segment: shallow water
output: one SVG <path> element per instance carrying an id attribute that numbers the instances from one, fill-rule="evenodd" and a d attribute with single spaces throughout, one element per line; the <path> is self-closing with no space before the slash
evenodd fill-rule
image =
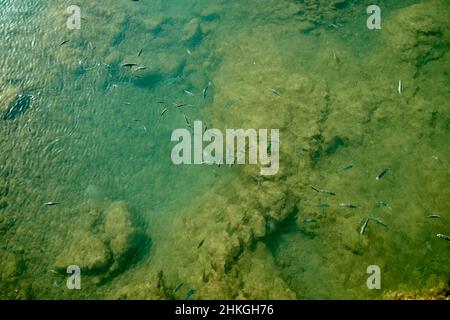
<path id="1" fill-rule="evenodd" d="M 449 197 L 450 117 L 448 84 L 450 68 L 450 29 L 447 22 L 450 6 L 444 1 L 382 1 L 382 30 L 367 30 L 365 5 L 357 1 L 333 8 L 332 1 L 221 1 L 81 2 L 81 30 L 69 30 L 66 26 L 68 1 L 13 1 L 1 0 L 0 85 L 0 112 L 7 111 L 20 94 L 33 95 L 30 106 L 11 119 L 0 120 L 0 297 L 4 299 L 106 298 L 147 299 L 374 299 L 445 293 L 450 279 L 450 243 L 435 234 L 450 234 Z M 261 176 L 257 165 L 174 165 L 171 160 L 172 130 L 191 127 L 196 118 L 211 128 L 280 128 L 280 171 L 274 176 Z M 66 285 L 68 264 L 81 266 L 81 290 L 70 290 Z M 366 284 L 370 264 L 381 269 L 381 290 L 369 290 Z M 363 235 L 360 228 L 367 216 L 375 216 L 388 226 L 370 221 Z M 381 180 L 374 178 L 388 168 Z M 347 208 L 341 203 L 351 204 L 357 208 Z"/>

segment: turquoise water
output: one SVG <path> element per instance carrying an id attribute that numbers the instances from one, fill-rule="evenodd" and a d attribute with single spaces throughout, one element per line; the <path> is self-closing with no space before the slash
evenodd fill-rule
<path id="1" fill-rule="evenodd" d="M 81 29 L 72 31 L 66 27 L 68 1 L 5 1 L 1 6 L 0 79 L 0 112 L 5 115 L 21 94 L 33 97 L 13 118 L 0 120 L 0 257 L 0 298 L 9 299 L 345 299 L 444 297 L 450 277 L 448 241 L 435 234 L 449 235 L 449 125 L 448 90 L 450 31 L 447 20 L 450 7 L 445 1 L 381 1 L 382 30 L 367 30 L 366 3 L 326 1 L 127 1 L 79 2 Z M 210 128 L 271 128 L 280 130 L 280 170 L 276 176 L 260 176 L 258 166 L 174 165 L 171 160 L 173 129 L 190 128 L 194 120 L 201 120 Z M 70 290 L 66 285 L 68 264 L 81 267 L 81 290 Z M 380 266 L 382 289 L 369 291 L 366 284 L 369 265 Z M 370 221 L 362 235 L 361 226 L 368 216 L 375 216 L 389 227 Z M 388 168 L 381 180 L 374 178 Z"/>

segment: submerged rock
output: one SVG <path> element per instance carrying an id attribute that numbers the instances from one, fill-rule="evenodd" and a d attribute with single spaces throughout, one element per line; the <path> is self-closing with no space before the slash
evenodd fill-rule
<path id="1" fill-rule="evenodd" d="M 297 20 L 303 21 L 300 24 L 300 30 L 306 32 L 312 31 L 314 29 L 323 27 L 336 29 L 344 25 L 347 20 L 354 19 L 352 8 L 361 4 L 345 0 L 329 0 L 325 1 L 309 0 L 295 0 L 288 8 L 287 12 Z M 365 10 L 365 8 L 355 10 Z"/>
<path id="2" fill-rule="evenodd" d="M 124 201 L 112 202 L 105 210 L 99 210 L 99 216 L 94 219 L 95 223 L 92 225 L 86 224 L 84 230 L 78 231 L 74 234 L 66 247 L 56 259 L 55 263 L 55 267 L 60 273 L 65 273 L 68 266 L 72 265 L 76 265 L 80 267 L 82 273 L 90 275 L 101 275 L 101 279 L 107 279 L 127 269 L 136 259 L 147 243 L 145 235 L 135 225 L 131 214 L 128 210 Z"/>
<path id="3" fill-rule="evenodd" d="M 111 252 L 101 240 L 89 231 L 79 231 L 74 234 L 67 247 L 56 259 L 55 263 L 55 267 L 60 273 L 65 273 L 68 266 L 72 265 L 76 265 L 80 267 L 82 273 L 91 274 L 97 274 L 106 271 L 111 264 Z"/>
<path id="4" fill-rule="evenodd" d="M 153 33 L 157 33 L 161 31 L 165 18 L 163 17 L 152 17 L 150 18 L 149 18 L 144 21 L 144 25 L 147 29 L 148 30 Z"/>
<path id="5" fill-rule="evenodd" d="M 184 41 L 190 42 L 191 41 L 195 41 L 201 34 L 200 22 L 199 19 L 193 19 L 188 23 L 186 24 L 181 33 L 181 40 Z"/>
<path id="6" fill-rule="evenodd" d="M 246 251 L 241 258 L 239 262 L 240 272 L 242 275 L 242 286 L 239 290 L 239 293 L 237 299 L 249 299 L 253 300 L 258 299 L 297 299 L 296 293 L 291 290 L 281 276 L 280 272 L 276 265 L 271 253 L 264 244 L 258 243 L 254 251 Z"/>
<path id="7" fill-rule="evenodd" d="M 8 86 L 3 89 L 0 98 L 0 118 L 3 120 L 10 120 L 15 118 L 30 108 L 32 100 L 32 96 L 20 93 L 20 89 L 14 86 Z"/>
<path id="8" fill-rule="evenodd" d="M 20 95 L 17 95 L 13 102 L 9 105 L 5 112 L 0 116 L 4 120 L 10 120 L 14 119 L 26 111 L 31 107 L 32 98 L 34 98 L 30 95 L 22 94 L 18 94 Z"/>
<path id="9" fill-rule="evenodd" d="M 140 245 L 144 243 L 145 238 L 141 231 L 135 227 L 130 213 L 128 210 L 124 201 L 119 201 L 111 204 L 111 206 L 107 209 L 104 224 L 104 235 L 105 239 L 109 244 L 113 257 L 114 263 L 111 268 L 112 271 L 118 271 L 126 267 L 133 259 L 134 254 L 140 249 Z"/>
<path id="10" fill-rule="evenodd" d="M 143 62 L 144 69 L 136 71 L 132 69 L 128 71 L 130 76 L 137 85 L 148 87 L 157 82 L 178 76 L 182 71 L 186 62 L 186 58 L 184 55 L 177 53 L 173 53 L 165 51 L 161 51 L 151 56 L 148 60 Z M 123 61 L 130 61 L 126 59 Z"/>
<path id="11" fill-rule="evenodd" d="M 19 88 L 18 88 L 14 86 L 6 86 L 0 85 L 1 92 L 0 97 L 0 113 L 2 114 L 6 113 L 11 105 L 13 104 L 20 92 Z"/>
<path id="12" fill-rule="evenodd" d="M 80 267 L 82 274 L 93 275 L 99 276 L 98 280 L 105 280 L 126 270 L 138 257 L 147 243 L 145 235 L 136 227 L 124 201 L 112 202 L 105 210 L 99 210 L 99 216 L 94 219 L 95 223 L 92 225 L 86 224 L 84 230 L 78 231 L 74 234 L 65 248 L 57 257 L 54 266 L 58 272 L 65 273 L 68 266 L 72 265 L 76 265 Z"/>
<path id="13" fill-rule="evenodd" d="M 415 291 L 413 292 L 408 292 L 404 290 L 389 291 L 384 295 L 386 299 L 401 300 L 450 300 L 450 284 L 445 282 L 444 280 L 440 280 L 438 283 L 429 288 L 421 290 L 420 292 Z"/>
<path id="14" fill-rule="evenodd" d="M 436 0 L 433 5 L 427 4 L 415 4 L 400 10 L 387 25 L 387 37 L 385 40 L 393 47 L 396 54 L 401 60 L 413 63 L 418 66 L 424 65 L 429 61 L 438 59 L 446 53 L 450 44 L 450 27 L 448 23 L 448 17 L 450 10 L 448 5 L 442 5 Z"/>
<path id="15" fill-rule="evenodd" d="M 0 282 L 4 282 L 12 278 L 17 275 L 19 275 L 23 270 L 24 265 L 20 259 L 13 253 L 0 249 Z"/>
<path id="16" fill-rule="evenodd" d="M 182 70 L 185 64 L 185 55 L 164 52 L 160 52 L 160 53 L 156 55 L 156 61 L 153 66 L 162 76 L 167 77 L 173 76 Z"/>
<path id="17" fill-rule="evenodd" d="M 203 18 L 202 19 L 209 21 L 215 20 L 215 19 L 219 18 L 221 9 L 220 10 L 220 6 L 216 5 L 209 5 L 209 6 L 205 8 L 201 11 L 199 15 Z"/>
<path id="18" fill-rule="evenodd" d="M 305 32 L 305 33 L 310 31 L 316 28 L 316 25 L 308 21 L 304 21 L 300 23 L 299 26 L 300 31 Z"/>
<path id="19" fill-rule="evenodd" d="M 330 156 L 336 153 L 339 148 L 345 146 L 346 144 L 345 140 L 339 136 L 335 136 L 326 144 L 325 153 L 328 156 Z"/>

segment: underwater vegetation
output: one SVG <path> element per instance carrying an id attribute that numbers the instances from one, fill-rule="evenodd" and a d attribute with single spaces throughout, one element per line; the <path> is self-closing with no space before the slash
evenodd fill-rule
<path id="1" fill-rule="evenodd" d="M 4 1 L 0 22 L 4 39 L 0 44 L 0 247 L 0 299 L 449 299 L 450 263 L 449 158 L 450 115 L 448 86 L 450 69 L 450 3 L 438 0 L 406 1 L 378 1 L 382 9 L 382 30 L 367 30 L 366 2 L 341 0 L 225 1 L 101 1 L 80 0 L 81 29 L 69 31 L 66 26 L 68 3 Z M 224 165 L 176 166 L 170 162 L 171 132 L 178 128 L 190 129 L 195 120 L 201 120 L 209 128 L 279 128 L 279 172 L 270 176 L 260 175 L 260 165 Z M 81 270 L 81 290 L 71 290 L 66 285 L 68 265 L 77 265 Z M 367 267 L 375 265 L 381 269 L 381 290 L 367 288 Z"/>

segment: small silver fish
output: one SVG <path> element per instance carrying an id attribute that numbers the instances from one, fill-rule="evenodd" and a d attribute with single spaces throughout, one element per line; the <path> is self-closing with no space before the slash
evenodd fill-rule
<path id="1" fill-rule="evenodd" d="M 138 67 L 138 64 L 134 63 L 125 63 L 120 66 L 122 67 L 127 67 L 131 69 L 133 67 Z"/>
<path id="2" fill-rule="evenodd" d="M 403 90 L 403 87 L 402 80 L 399 80 L 398 87 L 398 93 L 401 94 L 402 94 Z"/>
<path id="3" fill-rule="evenodd" d="M 316 222 L 316 220 L 312 218 L 305 218 L 303 221 L 303 223 L 308 224 L 308 223 L 312 223 Z"/>
<path id="4" fill-rule="evenodd" d="M 190 122 L 187 116 L 183 113 L 186 123 L 188 126 L 189 128 L 190 126 Z"/>
<path id="5" fill-rule="evenodd" d="M 185 283 L 181 283 L 179 284 L 174 288 L 173 293 L 174 294 L 175 294 L 181 289 L 184 284 Z"/>
<path id="6" fill-rule="evenodd" d="M 319 193 L 323 193 L 329 195 L 334 196 L 337 195 L 333 192 L 328 190 L 322 189 L 318 189 L 313 186 L 310 187 L 315 191 Z"/>
<path id="7" fill-rule="evenodd" d="M 385 169 L 374 178 L 377 180 L 378 180 L 382 179 L 385 175 L 390 169 L 391 168 L 387 168 Z"/>
<path id="8" fill-rule="evenodd" d="M 349 208 L 353 209 L 357 208 L 357 206 L 352 204 L 345 203 L 341 203 L 340 206 L 341 207 L 345 208 Z"/>
<path id="9" fill-rule="evenodd" d="M 161 118 L 168 110 L 166 107 L 161 113 Z"/>
<path id="10" fill-rule="evenodd" d="M 380 201 L 376 203 L 377 207 L 382 208 L 387 208 L 391 210 L 392 210 L 392 208 L 389 204 L 382 201 Z"/>
<path id="11" fill-rule="evenodd" d="M 364 222 L 361 227 L 360 230 L 360 235 L 363 235 L 368 225 L 369 219 L 370 218 L 365 218 Z"/>
<path id="12" fill-rule="evenodd" d="M 203 98 L 206 99 L 207 93 L 208 90 L 212 83 L 210 81 L 207 86 L 203 89 L 202 94 L 203 94 Z"/>
<path id="13" fill-rule="evenodd" d="M 427 216 L 427 218 L 438 219 L 436 218 L 440 218 L 442 217 L 438 214 L 431 214 Z"/>
<path id="14" fill-rule="evenodd" d="M 63 46 L 65 44 L 69 42 L 69 40 L 64 40 L 58 44 L 57 47 Z"/>
<path id="15" fill-rule="evenodd" d="M 344 171 L 352 169 L 354 166 L 353 164 L 348 164 L 348 165 L 342 168 L 341 170 Z"/>
<path id="16" fill-rule="evenodd" d="M 436 237 L 437 237 L 444 240 L 449 241 L 450 241 L 450 236 L 449 236 L 442 234 L 437 234 Z"/>
<path id="17" fill-rule="evenodd" d="M 376 217 L 372 216 L 371 216 L 367 218 L 387 228 L 388 228 L 390 227 L 386 224 L 380 219 Z"/>
<path id="18" fill-rule="evenodd" d="M 237 100 L 231 100 L 233 101 L 228 101 L 224 103 L 224 108 L 230 108 L 239 103 L 241 101 Z"/>
<path id="19" fill-rule="evenodd" d="M 44 205 L 51 206 L 59 205 L 61 203 L 57 202 L 47 202 L 45 203 L 44 204 Z"/>
<path id="20" fill-rule="evenodd" d="M 186 90 L 182 90 L 189 96 L 195 96 L 195 94 L 190 91 Z"/>
<path id="21" fill-rule="evenodd" d="M 195 293 L 197 291 L 194 289 L 192 289 L 188 291 L 186 295 L 186 299 L 188 299 L 192 297 Z"/>
<path id="22" fill-rule="evenodd" d="M 273 94 L 277 96 L 282 96 L 280 94 L 276 89 L 272 88 L 270 89 Z"/>
<path id="23" fill-rule="evenodd" d="M 324 209 L 330 208 L 332 206 L 326 203 L 319 203 L 321 204 L 313 205 L 313 207 Z"/>

